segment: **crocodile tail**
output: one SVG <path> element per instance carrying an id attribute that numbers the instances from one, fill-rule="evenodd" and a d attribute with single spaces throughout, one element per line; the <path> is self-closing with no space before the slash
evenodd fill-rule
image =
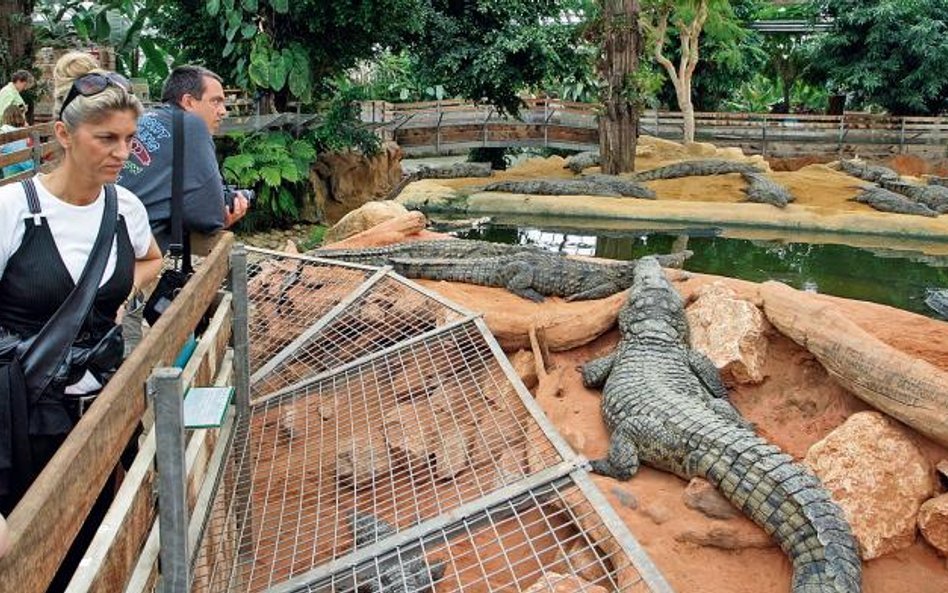
<path id="1" fill-rule="evenodd" d="M 792 593 L 858 593 L 861 589 L 861 561 L 855 540 L 841 508 L 831 500 L 828 492 L 817 478 L 776 447 L 742 429 L 734 429 L 727 445 L 705 453 L 697 462 L 697 475 L 704 475 L 734 505 L 769 534 L 789 556 L 794 568 Z"/>

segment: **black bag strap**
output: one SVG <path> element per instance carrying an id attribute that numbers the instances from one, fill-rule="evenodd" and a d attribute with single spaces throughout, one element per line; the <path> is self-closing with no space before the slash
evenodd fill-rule
<path id="1" fill-rule="evenodd" d="M 30 339 L 20 357 L 28 393 L 33 403 L 46 389 L 76 338 L 92 306 L 107 264 L 115 234 L 118 206 L 117 194 L 114 185 L 108 183 L 105 187 L 105 204 L 101 223 L 88 261 L 75 287 L 37 335 Z M 23 182 L 28 194 L 36 191 L 31 178 Z"/>
<path id="2" fill-rule="evenodd" d="M 171 223 L 171 241 L 169 245 L 169 252 L 173 258 L 180 258 L 181 263 L 180 270 L 187 274 L 192 273 L 190 237 L 184 232 L 183 213 L 183 176 L 184 162 L 183 145 L 184 141 L 183 122 L 183 110 L 172 106 L 172 145 L 173 149 L 172 168 Z"/>

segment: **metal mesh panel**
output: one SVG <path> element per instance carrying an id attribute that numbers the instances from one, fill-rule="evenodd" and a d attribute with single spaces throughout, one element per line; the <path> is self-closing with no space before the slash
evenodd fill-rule
<path id="1" fill-rule="evenodd" d="M 396 276 L 385 275 L 372 277 L 356 291 L 342 309 L 316 322 L 295 342 L 291 344 L 257 371 L 252 379 L 252 398 L 256 398 L 283 389 L 336 367 L 464 318 L 462 312 L 428 296 Z"/>
<path id="2" fill-rule="evenodd" d="M 569 478 L 536 488 L 444 527 L 436 528 L 418 537 L 400 538 L 385 530 L 392 524 L 367 512 L 359 516 L 361 523 L 353 523 L 363 536 L 373 521 L 384 528 L 380 538 L 360 538 L 358 547 L 351 556 L 353 566 L 307 583 L 302 579 L 273 588 L 274 592 L 302 591 L 317 592 L 362 590 L 379 591 L 420 591 L 423 586 L 433 582 L 436 591 L 496 592 L 505 591 L 622 591 L 641 590 L 641 577 L 622 550 L 610 537 L 602 519 Z M 377 541 L 390 543 L 389 550 L 366 559 L 359 553 Z"/>
<path id="3" fill-rule="evenodd" d="M 328 262 L 300 256 L 248 249 L 248 274 L 250 369 L 255 371 L 277 352 L 283 349 L 360 285 L 373 272 L 372 268 Z"/>
<path id="4" fill-rule="evenodd" d="M 227 470 L 233 474 L 219 491 L 209 530 L 236 531 L 238 547 L 232 560 L 207 569 L 207 591 L 261 591 L 350 551 L 351 531 L 344 520 L 351 508 L 370 509 L 375 515 L 389 517 L 398 526 L 436 517 L 562 461 L 548 437 L 538 427 L 476 324 L 471 321 L 322 378 L 289 393 L 256 405 L 249 417 L 240 420 Z"/>

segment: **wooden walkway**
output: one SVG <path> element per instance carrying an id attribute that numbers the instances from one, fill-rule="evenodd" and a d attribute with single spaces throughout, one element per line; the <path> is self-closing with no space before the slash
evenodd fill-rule
<path id="1" fill-rule="evenodd" d="M 394 104 L 376 101 L 363 103 L 362 121 L 382 126 L 388 138 L 397 142 L 407 154 L 456 152 L 478 147 L 544 147 L 575 150 L 598 150 L 598 105 L 545 99 L 528 99 L 517 117 L 502 115 L 490 106 L 456 100 L 435 102 Z M 748 153 L 784 157 L 823 154 L 849 156 L 884 157 L 899 154 L 912 154 L 929 158 L 945 158 L 948 139 L 948 117 L 897 117 L 851 113 L 840 115 L 799 115 L 709 112 L 696 114 L 696 139 L 722 146 L 738 146 Z M 640 123 L 641 133 L 677 141 L 684 135 L 682 113 L 650 110 L 643 113 Z"/>

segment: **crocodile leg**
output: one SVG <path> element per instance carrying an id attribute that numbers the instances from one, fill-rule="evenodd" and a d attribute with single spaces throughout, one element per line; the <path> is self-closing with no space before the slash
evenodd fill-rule
<path id="1" fill-rule="evenodd" d="M 582 381 L 584 386 L 588 388 L 602 388 L 611 371 L 616 357 L 616 352 L 615 351 L 605 356 L 589 361 L 581 366 Z"/>
<path id="2" fill-rule="evenodd" d="M 693 372 L 712 395 L 716 398 L 728 399 L 728 391 L 721 380 L 719 372 L 715 365 L 706 355 L 695 349 L 688 349 L 688 363 Z"/>
<path id="3" fill-rule="evenodd" d="M 591 460 L 591 470 L 595 473 L 613 478 L 622 481 L 628 480 L 637 473 L 640 464 L 638 450 L 632 437 L 627 428 L 620 426 L 612 434 L 607 457 L 603 459 Z"/>
<path id="4" fill-rule="evenodd" d="M 534 289 L 533 285 L 535 270 L 533 266 L 526 262 L 518 261 L 513 261 L 503 265 L 500 273 L 503 278 L 506 278 L 506 288 L 511 292 L 526 299 L 539 303 L 545 300 L 544 296 Z"/>
<path id="5" fill-rule="evenodd" d="M 590 289 L 574 294 L 565 296 L 564 300 L 568 302 L 573 301 L 597 299 L 605 298 L 622 290 L 612 282 L 606 282 Z"/>

